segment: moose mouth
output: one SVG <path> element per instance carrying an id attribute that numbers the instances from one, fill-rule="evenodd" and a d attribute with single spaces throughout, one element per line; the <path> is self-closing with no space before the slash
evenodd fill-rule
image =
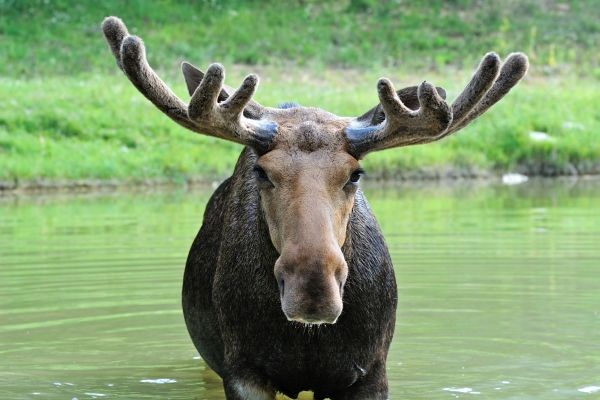
<path id="1" fill-rule="evenodd" d="M 302 319 L 304 318 L 290 319 L 288 317 L 288 321 L 292 322 L 296 322 L 307 326 L 317 326 L 328 325 L 332 325 L 336 323 L 338 318 L 330 322 L 318 320 L 316 319 Z"/>
<path id="2" fill-rule="evenodd" d="M 288 321 L 293 322 L 299 323 L 304 325 L 313 326 L 313 325 L 317 326 L 322 325 L 331 325 L 335 324 L 338 320 L 341 313 L 341 309 L 339 314 L 332 319 L 325 319 L 319 316 L 312 316 L 308 315 L 302 316 L 289 316 L 284 312 Z"/>

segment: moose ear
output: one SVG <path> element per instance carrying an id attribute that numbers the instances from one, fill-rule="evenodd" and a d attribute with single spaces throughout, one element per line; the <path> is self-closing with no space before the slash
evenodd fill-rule
<path id="1" fill-rule="evenodd" d="M 189 95 L 192 96 L 197 88 L 200 84 L 204 76 L 203 72 L 191 64 L 184 61 L 181 66 L 182 71 Z M 218 96 L 218 101 L 221 102 L 226 100 L 233 91 L 229 86 L 223 85 L 220 92 Z M 254 103 L 251 100 L 250 103 Z"/>
<path id="2" fill-rule="evenodd" d="M 419 109 L 419 103 L 417 93 L 418 86 L 409 86 L 401 89 L 397 91 L 397 95 L 405 106 L 413 110 Z M 358 118 L 358 121 L 366 122 L 373 126 L 377 125 L 385 120 L 385 116 L 382 105 L 379 104 Z M 442 99 L 446 99 L 446 91 L 440 87 L 436 87 L 437 92 Z"/>
<path id="3" fill-rule="evenodd" d="M 199 85 L 204 75 L 204 73 L 195 67 L 191 63 L 183 62 L 181 66 L 182 71 L 188 91 L 189 95 L 191 96 Z"/>

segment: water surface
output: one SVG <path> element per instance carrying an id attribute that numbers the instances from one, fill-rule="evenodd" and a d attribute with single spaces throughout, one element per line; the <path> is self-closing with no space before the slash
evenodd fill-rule
<path id="1" fill-rule="evenodd" d="M 396 332 L 387 363 L 392 399 L 444 399 L 476 397 L 490 399 L 551 399 L 600 398 L 600 182 L 539 181 L 516 186 L 485 184 L 368 187 L 364 188 L 386 236 L 396 270 L 400 296 Z M 180 308 L 180 288 L 186 254 L 201 222 L 203 208 L 212 190 L 172 190 L 168 192 L 36 197 L 9 197 L 0 199 L 0 399 L 223 399 L 220 379 L 203 365 L 187 335 Z"/>

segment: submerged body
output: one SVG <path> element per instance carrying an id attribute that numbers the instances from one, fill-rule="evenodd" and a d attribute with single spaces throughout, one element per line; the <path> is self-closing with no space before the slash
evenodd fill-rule
<path id="1" fill-rule="evenodd" d="M 183 307 L 187 326 L 196 347 L 209 366 L 227 382 L 228 375 L 243 375 L 248 379 L 239 385 L 252 387 L 268 398 L 274 389 L 292 397 L 305 390 L 315 391 L 315 398 L 370 398 L 365 395 L 387 396 L 387 381 L 385 377 L 385 362 L 394 327 L 396 303 L 396 286 L 390 258 L 379 228 L 361 192 L 357 191 L 347 228 L 347 235 L 342 250 L 348 265 L 348 274 L 343 297 L 343 311 L 335 324 L 308 326 L 287 319 L 282 312 L 278 285 L 273 273 L 273 267 L 279 255 L 270 240 L 268 228 L 259 200 L 259 190 L 251 174 L 257 157 L 251 149 L 246 148 L 241 155 L 233 175 L 218 188 L 207 205 L 203 224 L 191 248 L 186 267 L 183 288 Z"/>

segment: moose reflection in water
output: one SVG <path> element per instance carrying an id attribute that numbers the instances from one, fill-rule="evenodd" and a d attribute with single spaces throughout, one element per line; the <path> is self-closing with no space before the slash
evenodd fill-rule
<path id="1" fill-rule="evenodd" d="M 123 22 L 112 16 L 103 22 L 103 31 L 118 64 L 138 90 L 173 120 L 190 130 L 246 145 L 231 176 L 215 192 L 208 203 L 202 226 L 189 253 L 183 284 L 183 310 L 190 336 L 206 363 L 222 377 L 227 399 L 273 399 L 277 391 L 295 398 L 301 390 L 313 391 L 316 399 L 387 399 L 386 359 L 394 328 L 397 299 L 396 285 L 390 257 L 377 223 L 357 184 L 362 172 L 358 161 L 369 152 L 438 140 L 463 128 L 504 96 L 525 75 L 528 64 L 524 54 L 511 54 L 502 65 L 496 54 L 486 54 L 468 85 L 450 106 L 444 101 L 445 92 L 427 83 L 397 91 L 388 79 L 380 79 L 377 86 L 380 104 L 358 118 L 340 117 L 320 109 L 295 106 L 269 109 L 251 100 L 259 79 L 250 74 L 236 91 L 223 85 L 224 71 L 222 65 L 212 64 L 205 74 L 184 62 L 183 72 L 191 98 L 188 106 L 178 99 L 147 64 L 142 40 L 129 34 Z"/>

